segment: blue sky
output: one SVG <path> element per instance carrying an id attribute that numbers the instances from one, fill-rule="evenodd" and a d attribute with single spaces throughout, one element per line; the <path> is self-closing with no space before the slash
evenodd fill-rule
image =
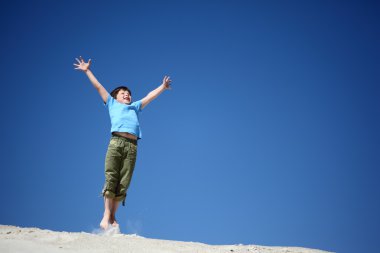
<path id="1" fill-rule="evenodd" d="M 138 160 L 125 207 L 118 210 L 118 219 L 123 233 L 137 233 L 145 237 L 202 242 L 212 244 L 251 244 L 308 247 L 340 252 L 374 252 L 377 248 L 380 206 L 379 170 L 380 166 L 379 35 L 379 4 L 375 1 L 106 1 L 2 1 L 0 5 L 2 98 L 1 102 L 1 199 L 0 224 L 28 226 L 57 230 L 90 232 L 98 226 L 104 208 L 100 194 L 104 178 L 104 158 L 110 135 L 109 117 L 100 97 L 82 72 L 73 70 L 74 59 L 80 55 L 93 60 L 92 70 L 108 91 L 121 84 L 130 87 L 136 101 L 160 84 L 164 75 L 170 75 L 173 80 L 173 89 L 166 92 L 144 109 L 141 118 L 143 138 L 139 143 Z"/>

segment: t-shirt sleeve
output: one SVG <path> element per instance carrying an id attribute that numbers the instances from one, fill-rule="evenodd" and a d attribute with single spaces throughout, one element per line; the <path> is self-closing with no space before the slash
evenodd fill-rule
<path id="1" fill-rule="evenodd" d="M 137 111 L 142 111 L 142 102 L 140 99 L 139 101 L 133 102 L 133 104 L 135 107 Z"/>
<path id="2" fill-rule="evenodd" d="M 107 109 L 109 106 L 113 101 L 112 102 L 113 97 L 109 94 L 108 95 L 106 104 L 105 102 L 104 105 Z"/>

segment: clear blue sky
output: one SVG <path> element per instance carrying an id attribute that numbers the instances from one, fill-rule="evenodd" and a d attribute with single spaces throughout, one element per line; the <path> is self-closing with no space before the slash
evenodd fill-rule
<path id="1" fill-rule="evenodd" d="M 173 89 L 163 94 L 145 109 L 141 116 L 143 139 L 139 144 L 138 160 L 125 207 L 120 209 L 118 218 L 123 233 L 137 233 L 145 237 L 202 242 L 212 244 L 251 244 L 308 247 L 340 252 L 375 252 L 378 247 L 378 234 L 380 223 L 380 134 L 379 70 L 380 64 L 380 2 L 371 1 L 151 1 L 0 1 L 1 48 L 1 155 L 1 199 L 0 224 L 34 226 L 55 230 L 90 232 L 98 226 L 104 208 L 100 194 L 104 179 L 104 158 L 110 135 L 109 116 L 99 96 L 84 74 L 73 69 L 74 57 L 93 58 L 92 71 L 109 91 L 121 84 L 131 88 L 136 101 L 158 86 L 166 73 L 173 78 Z"/>

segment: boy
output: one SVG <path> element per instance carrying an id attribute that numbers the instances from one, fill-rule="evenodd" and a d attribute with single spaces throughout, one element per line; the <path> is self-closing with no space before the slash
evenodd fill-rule
<path id="1" fill-rule="evenodd" d="M 140 100 L 132 103 L 131 91 L 127 87 L 123 86 L 118 87 L 109 94 L 107 91 L 94 76 L 90 69 L 91 59 L 85 62 L 81 56 L 78 60 L 76 57 L 77 64 L 74 63 L 75 69 L 85 72 L 92 84 L 97 90 L 109 112 L 111 121 L 111 130 L 112 136 L 108 148 L 105 161 L 105 184 L 103 189 L 104 205 L 104 214 L 100 224 L 101 229 L 107 229 L 108 225 L 118 226 L 115 216 L 116 211 L 120 201 L 124 202 L 126 197 L 126 193 L 130 183 L 134 169 L 137 151 L 137 140 L 142 138 L 138 117 L 139 112 L 147 105 L 161 94 L 165 90 L 170 88 L 171 81 L 169 77 L 165 76 L 161 85 L 154 90 L 150 92 L 147 96 Z"/>

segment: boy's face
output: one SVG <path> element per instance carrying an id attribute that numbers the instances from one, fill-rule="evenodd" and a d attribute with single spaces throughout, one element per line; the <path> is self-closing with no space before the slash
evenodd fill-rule
<path id="1" fill-rule="evenodd" d="M 119 91 L 116 96 L 116 100 L 121 103 L 126 104 L 130 104 L 132 100 L 132 98 L 127 90 L 119 90 Z"/>

